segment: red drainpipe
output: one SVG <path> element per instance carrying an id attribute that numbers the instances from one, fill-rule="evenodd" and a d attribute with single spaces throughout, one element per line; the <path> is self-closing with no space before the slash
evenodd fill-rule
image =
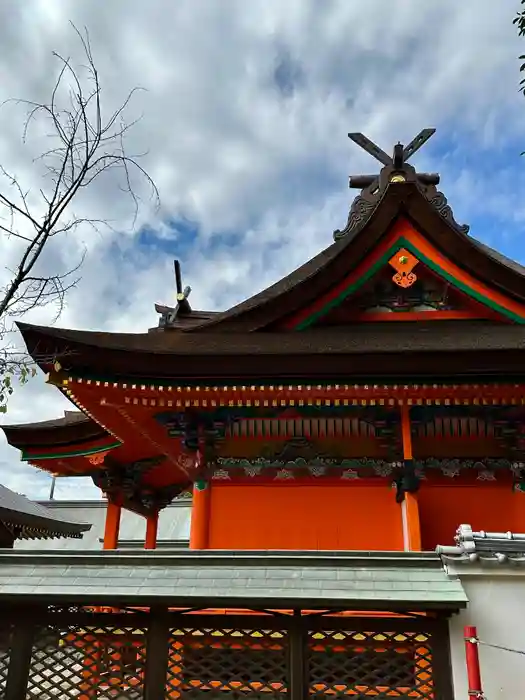
<path id="1" fill-rule="evenodd" d="M 466 658 L 466 662 L 468 682 L 468 692 L 469 698 L 476 698 L 479 700 L 483 700 L 484 696 L 482 688 L 481 674 L 479 658 L 479 649 L 477 631 L 476 626 L 465 626 L 464 631 Z"/>

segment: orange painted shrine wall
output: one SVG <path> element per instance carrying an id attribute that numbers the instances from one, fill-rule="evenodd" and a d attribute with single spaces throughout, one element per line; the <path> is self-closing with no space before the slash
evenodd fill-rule
<path id="1" fill-rule="evenodd" d="M 470 524 L 473 529 L 497 532 L 525 532 L 525 494 L 513 491 L 509 484 L 496 485 L 479 483 L 471 486 L 454 485 L 446 486 L 428 486 L 423 484 L 418 495 L 423 550 L 433 550 L 437 544 L 451 545 L 457 528 L 462 524 Z"/>
<path id="2" fill-rule="evenodd" d="M 402 520 L 400 506 L 396 503 L 393 491 L 385 486 L 357 486 L 351 483 L 347 486 L 251 485 L 212 485 L 211 494 L 209 545 L 210 549 L 361 550 L 403 550 Z"/>

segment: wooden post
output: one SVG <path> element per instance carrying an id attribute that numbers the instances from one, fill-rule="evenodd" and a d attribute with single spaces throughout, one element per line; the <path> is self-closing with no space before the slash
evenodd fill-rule
<path id="1" fill-rule="evenodd" d="M 121 506 L 109 501 L 108 500 L 106 515 L 105 527 L 103 545 L 103 549 L 118 549 L 118 542 L 120 525 L 121 511 Z"/>
<path id="2" fill-rule="evenodd" d="M 401 503 L 402 515 L 403 537 L 405 551 L 421 551 L 422 547 L 418 499 L 416 493 L 405 492 L 403 502 Z M 403 459 L 405 463 L 413 460 L 410 414 L 410 407 L 404 404 L 401 408 L 401 423 L 403 454 Z"/>
<path id="3" fill-rule="evenodd" d="M 302 623 L 302 614 L 300 610 L 294 610 L 293 617 L 289 632 L 289 662 L 290 700 L 304 700 L 309 694 L 306 667 L 308 656 L 308 645 L 306 628 Z"/>
<path id="4" fill-rule="evenodd" d="M 156 549 L 157 543 L 158 521 L 159 514 L 158 511 L 154 513 L 149 515 L 146 520 L 146 533 L 144 549 Z"/>
<path id="5" fill-rule="evenodd" d="M 149 627 L 147 635 L 147 650 L 145 676 L 144 696 L 145 700 L 159 700 L 157 699 L 171 696 L 167 692 L 167 673 L 169 658 L 173 653 L 173 649 L 170 645 L 170 629 L 168 609 L 163 607 L 152 607 L 149 619 Z"/>
<path id="6" fill-rule="evenodd" d="M 208 481 L 197 481 L 194 483 L 190 533 L 190 549 L 207 549 L 209 545 L 209 528 L 210 506 L 210 493 L 211 489 Z"/>
<path id="7" fill-rule="evenodd" d="M 28 697 L 27 690 L 28 681 L 31 670 L 32 651 L 35 631 L 34 623 L 31 611 L 26 608 L 21 615 L 17 618 L 12 631 L 9 662 L 5 690 L 5 696 L 6 700 L 17 700 Z"/>

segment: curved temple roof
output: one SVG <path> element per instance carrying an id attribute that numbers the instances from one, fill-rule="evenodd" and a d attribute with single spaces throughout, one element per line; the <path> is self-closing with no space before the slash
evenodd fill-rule
<path id="1" fill-rule="evenodd" d="M 81 538 L 83 534 L 91 529 L 91 524 L 68 521 L 61 518 L 51 510 L 31 501 L 25 497 L 10 490 L 4 486 L 0 484 L 0 523 L 13 535 L 13 539 L 45 539 L 59 537 Z"/>
<path id="2" fill-rule="evenodd" d="M 107 436 L 107 432 L 93 420 L 80 411 L 65 411 L 63 417 L 55 419 L 25 424 L 2 426 L 7 439 L 8 443 L 22 449 L 27 446 L 63 445 L 96 439 Z"/>
<path id="3" fill-rule="evenodd" d="M 520 301 L 525 301 L 525 268 L 476 240 L 453 225 L 425 195 L 416 181 L 400 183 L 388 183 L 371 211 L 349 232 L 302 266 L 275 284 L 236 306 L 205 321 L 193 330 L 219 331 L 234 330 L 252 331 L 260 329 L 318 296 L 335 284 L 367 255 L 400 216 L 404 216 L 419 230 L 423 231 L 433 244 L 475 277 Z"/>
<path id="4" fill-rule="evenodd" d="M 375 353 L 379 346 L 383 352 L 406 352 L 410 348 L 423 351 L 442 350 L 441 332 L 446 346 L 449 335 L 446 328 L 434 329 L 400 323 L 394 328 L 375 328 L 368 324 L 353 326 L 350 333 L 333 335 L 325 328 L 320 338 L 303 332 L 296 337 L 286 327 L 287 320 L 325 296 L 345 280 L 377 247 L 399 221 L 405 221 L 437 251 L 472 279 L 522 311 L 507 314 L 512 323 L 525 326 L 525 268 L 469 236 L 455 221 L 445 197 L 432 185 L 425 184 L 411 166 L 405 163 L 396 170 L 392 164 L 384 167 L 378 177 L 378 188 L 372 194 L 365 189 L 355 200 L 346 229 L 337 233 L 337 240 L 322 252 L 280 281 L 236 306 L 219 313 L 192 311 L 187 301 L 169 324 L 170 308 L 157 306 L 165 320 L 163 327 L 144 334 L 130 334 L 69 331 L 18 324 L 33 357 L 70 352 L 62 365 L 74 367 L 85 362 L 89 352 L 91 365 L 110 363 L 109 353 L 126 352 L 118 357 L 124 373 L 137 374 L 130 366 L 129 354 L 143 355 L 142 364 L 152 366 L 146 356 L 165 354 L 186 356 L 176 371 L 165 372 L 158 366 L 161 375 L 201 373 L 206 361 L 199 363 L 196 359 L 199 355 L 314 354 L 356 354 Z M 456 326 L 448 344 L 461 350 L 524 350 L 525 335 L 522 329 L 510 328 L 508 323 L 488 323 L 481 328 L 464 323 L 460 329 Z M 95 353 L 93 349 L 104 350 L 104 360 Z"/>
<path id="5" fill-rule="evenodd" d="M 102 405 L 97 386 L 109 394 L 118 390 L 132 391 L 140 384 L 171 382 L 177 385 L 203 382 L 212 385 L 274 383 L 277 377 L 297 381 L 315 377 L 320 380 L 357 382 L 431 379 L 461 381 L 523 381 L 525 377 L 525 268 L 469 236 L 467 227 L 458 225 L 444 195 L 435 188 L 440 177 L 418 173 L 406 162 L 428 135 L 404 148 L 396 146 L 392 159 L 377 148 L 370 150 L 384 165 L 379 175 L 352 178 L 351 187 L 359 183 L 362 190 L 353 203 L 345 229 L 335 232 L 335 241 L 323 251 L 276 284 L 223 312 L 192 311 L 188 301 L 189 287 L 178 293 L 178 307 L 156 306 L 163 319 L 162 327 L 140 334 L 108 333 L 49 328 L 22 323 L 18 324 L 30 354 L 65 394 L 69 394 L 68 377 L 74 377 L 90 403 L 96 420 L 113 410 L 109 403 Z M 331 326 L 293 325 L 292 320 L 345 285 L 352 276 L 361 281 L 374 253 L 381 264 L 400 249 L 401 229 L 405 227 L 428 253 L 420 261 L 429 268 L 432 254 L 446 262 L 449 277 L 441 276 L 441 281 L 471 296 L 487 314 L 452 320 L 407 322 L 397 313 L 398 323 L 361 322 Z M 92 419 L 79 414 L 43 424 L 4 427 L 8 440 L 17 447 L 106 439 L 109 434 Z M 121 411 L 119 431 L 127 431 L 122 422 L 129 419 Z M 180 269 L 176 264 L 177 289 L 182 288 Z M 53 366 L 55 358 L 63 368 L 57 372 Z M 442 362 L 444 352 L 455 361 Z M 352 139 L 361 145 L 367 141 L 358 137 Z"/>

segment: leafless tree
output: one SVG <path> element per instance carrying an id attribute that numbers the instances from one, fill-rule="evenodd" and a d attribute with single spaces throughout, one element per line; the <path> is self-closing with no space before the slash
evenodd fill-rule
<path id="1" fill-rule="evenodd" d="M 0 291 L 0 412 L 5 412 L 8 395 L 12 393 L 14 377 L 26 382 L 31 371 L 26 359 L 17 354 L 7 340 L 13 321 L 34 308 L 50 305 L 56 306 L 56 316 L 60 316 L 68 290 L 77 284 L 83 255 L 70 269 L 46 271 L 50 264 L 43 265 L 45 248 L 58 238 L 63 238 L 81 226 L 111 225 L 108 220 L 80 217 L 72 209 L 73 202 L 100 177 L 111 173 L 117 176 L 117 187 L 131 198 L 135 223 L 139 205 L 139 197 L 133 185 L 137 176 L 144 180 L 157 207 L 159 202 L 157 189 L 152 179 L 138 161 L 143 154 L 130 155 L 125 151 L 124 143 L 127 133 L 140 119 L 126 123 L 124 114 L 137 88 L 133 88 L 119 107 L 106 116 L 101 103 L 102 94 L 100 78 L 94 61 L 88 31 L 81 32 L 72 25 L 78 37 L 85 59 L 79 68 L 69 59 L 54 51 L 58 66 L 58 75 L 48 101 L 7 100 L 26 109 L 22 135 L 25 144 L 30 129 L 36 126 L 46 128 L 46 142 L 49 147 L 34 160 L 34 167 L 42 177 L 39 192 L 25 188 L 19 178 L 0 166 L 0 235 L 11 239 L 17 250 L 15 267 L 9 270 L 9 280 Z"/>

